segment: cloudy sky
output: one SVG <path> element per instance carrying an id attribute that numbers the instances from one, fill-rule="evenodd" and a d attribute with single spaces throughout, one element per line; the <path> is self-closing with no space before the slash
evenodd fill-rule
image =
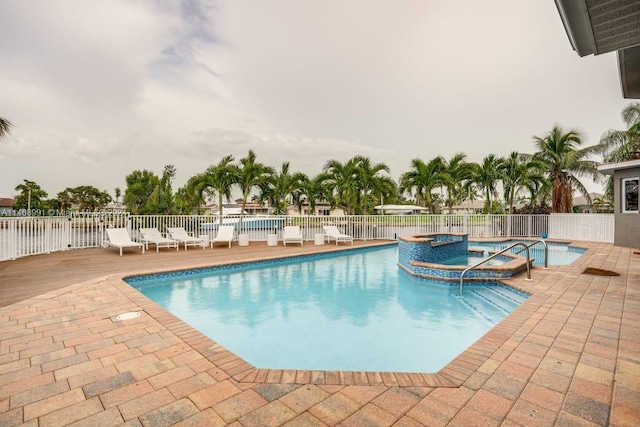
<path id="1" fill-rule="evenodd" d="M 0 115 L 16 125 L 9 137 L 0 141 L 0 193 L 15 194 L 14 188 L 25 179 L 36 181 L 52 196 L 67 187 L 91 185 L 112 193 L 116 187 L 125 188 L 125 176 L 135 169 L 149 169 L 159 174 L 166 163 L 177 166 L 176 187 L 229 153 L 238 158 L 254 148 L 260 161 L 276 167 L 289 160 L 292 168 L 315 176 L 328 159 L 346 160 L 358 153 L 389 165 L 394 179 L 408 169 L 411 158 L 448 157 L 461 150 L 474 162 L 490 153 L 533 152 L 532 135 L 544 135 L 556 123 L 584 131 L 587 145 L 595 144 L 606 130 L 625 128 L 619 113 L 629 101 L 622 99 L 615 53 L 581 58 L 572 50 L 553 0 L 446 0 L 409 0 L 393 1 L 361 0 L 182 1 L 82 0 L 0 0 Z"/>

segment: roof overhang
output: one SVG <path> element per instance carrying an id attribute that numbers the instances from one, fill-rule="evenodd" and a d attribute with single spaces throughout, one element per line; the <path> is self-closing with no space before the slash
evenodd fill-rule
<path id="1" fill-rule="evenodd" d="M 635 46 L 618 51 L 618 59 L 623 97 L 631 99 L 640 99 L 640 46 Z"/>
<path id="2" fill-rule="evenodd" d="M 612 163 L 606 163 L 598 166 L 598 170 L 602 173 L 606 175 L 613 175 L 615 171 L 628 169 L 635 168 L 640 168 L 640 160 L 632 160 L 628 161 Z"/>
<path id="3" fill-rule="evenodd" d="M 621 86 L 624 98 L 640 99 L 640 24 L 640 1 L 618 0 L 555 0 L 556 5 L 572 47 L 577 52 L 579 56 L 594 55 L 617 51 L 619 65 Z"/>

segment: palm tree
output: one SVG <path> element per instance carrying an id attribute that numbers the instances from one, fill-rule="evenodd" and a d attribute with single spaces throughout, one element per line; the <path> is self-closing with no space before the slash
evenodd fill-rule
<path id="1" fill-rule="evenodd" d="M 594 208 L 596 212 L 605 212 L 610 211 L 613 204 L 610 199 L 605 196 L 601 197 L 593 198 L 592 202 L 593 208 Z"/>
<path id="2" fill-rule="evenodd" d="M 358 163 L 358 158 L 354 157 L 343 164 L 336 160 L 331 160 L 327 161 L 323 168 L 326 177 L 325 182 L 330 188 L 335 199 L 336 204 L 344 209 L 347 215 L 351 215 L 358 206 L 360 199 L 360 187 L 358 181 L 359 176 Z"/>
<path id="3" fill-rule="evenodd" d="M 623 109 L 622 114 L 623 120 L 627 126 L 627 130 L 622 131 L 616 130 L 609 130 L 603 134 L 598 145 L 598 151 L 604 155 L 604 160 L 608 162 L 614 162 L 632 160 L 640 157 L 640 103 L 635 102 L 630 104 Z"/>
<path id="4" fill-rule="evenodd" d="M 239 171 L 237 166 L 232 163 L 234 160 L 233 156 L 228 155 L 220 160 L 218 164 L 209 166 L 206 171 L 201 174 L 195 176 L 191 182 L 202 201 L 204 193 L 210 197 L 217 193 L 218 201 L 218 223 L 222 225 L 223 205 L 223 199 L 231 200 L 231 189 L 238 181 Z"/>
<path id="5" fill-rule="evenodd" d="M 595 182 L 599 179 L 599 172 L 595 161 L 586 160 L 586 157 L 598 151 L 598 146 L 594 146 L 578 149 L 582 142 L 582 134 L 577 130 L 573 129 L 566 132 L 558 125 L 554 125 L 553 129 L 542 137 L 534 136 L 534 142 L 538 151 L 533 155 L 533 159 L 541 161 L 547 171 L 547 179 L 552 182 L 552 213 L 572 213 L 573 196 L 572 192 L 575 187 L 590 203 L 591 200 L 587 190 L 579 180 L 578 176 L 590 175 Z"/>
<path id="6" fill-rule="evenodd" d="M 434 189 L 444 184 L 445 179 L 444 172 L 445 160 L 440 156 L 432 159 L 427 163 L 418 158 L 414 158 L 411 162 L 411 169 L 403 174 L 400 179 L 399 191 L 402 195 L 406 192 L 415 197 L 415 201 L 417 205 L 428 208 L 430 213 L 436 213 L 436 208 L 432 193 Z"/>
<path id="7" fill-rule="evenodd" d="M 630 104 L 623 109 L 622 113 L 622 117 L 628 129 L 623 131 L 611 129 L 603 134 L 598 145 L 598 152 L 603 155 L 605 162 L 617 162 L 640 159 L 640 103 L 635 102 Z M 607 178 L 605 186 L 605 194 L 609 199 L 614 199 L 614 193 L 613 176 Z"/>
<path id="8" fill-rule="evenodd" d="M 509 214 L 514 213 L 514 204 L 516 195 L 524 188 L 534 187 L 534 191 L 538 189 L 545 181 L 542 163 L 536 160 L 533 160 L 513 150 L 509 156 L 505 158 L 502 167 L 502 178 L 504 194 L 504 198 L 509 206 Z"/>
<path id="9" fill-rule="evenodd" d="M 475 167 L 473 163 L 466 162 L 467 154 L 459 153 L 455 153 L 449 161 L 444 161 L 442 174 L 444 178 L 444 185 L 447 190 L 447 198 L 445 202 L 449 209 L 449 214 L 453 214 L 453 206 L 463 201 L 466 195 L 466 182 L 473 177 Z"/>
<path id="10" fill-rule="evenodd" d="M 479 190 L 483 190 L 485 193 L 486 202 L 488 207 L 487 211 L 488 215 L 493 213 L 492 195 L 496 193 L 498 183 L 503 177 L 502 170 L 505 159 L 494 154 L 489 154 L 483 158 L 482 162 L 475 170 L 475 174 L 473 179 L 477 185 Z"/>
<path id="11" fill-rule="evenodd" d="M 324 182 L 327 176 L 321 174 L 311 179 L 309 179 L 302 182 L 298 191 L 298 195 L 296 198 L 298 202 L 298 208 L 299 212 L 302 212 L 302 206 L 305 202 L 307 203 L 310 215 L 314 215 L 315 213 L 317 201 L 331 201 L 331 192 Z"/>
<path id="12" fill-rule="evenodd" d="M 240 160 L 238 179 L 237 183 L 242 193 L 242 203 L 238 229 L 242 231 L 242 222 L 247 201 L 251 191 L 265 181 L 274 173 L 274 169 L 256 161 L 256 155 L 253 150 L 249 150 L 248 155 Z"/>
<path id="13" fill-rule="evenodd" d="M 286 214 L 287 202 L 287 198 L 290 196 L 294 198 L 304 181 L 308 180 L 307 176 L 300 172 L 290 173 L 290 162 L 283 162 L 279 172 L 275 172 L 266 180 L 258 185 L 260 192 L 256 198 L 262 202 L 268 201 L 272 207 L 275 214 Z"/>
<path id="14" fill-rule="evenodd" d="M 368 200 L 372 196 L 377 200 L 379 196 L 388 196 L 396 191 L 396 183 L 387 175 L 381 175 L 382 172 L 390 173 L 390 168 L 384 163 L 372 163 L 370 157 L 356 156 L 353 159 L 357 166 L 357 173 L 358 193 L 360 202 L 358 208 L 361 214 L 366 215 L 369 213 Z"/>
<path id="15" fill-rule="evenodd" d="M 10 121 L 2 117 L 0 117 L 0 139 L 1 139 L 7 136 L 10 132 L 11 128 L 13 125 Z"/>
<path id="16" fill-rule="evenodd" d="M 393 200 L 397 199 L 398 193 L 398 185 L 390 176 L 378 176 L 373 182 L 368 199 L 375 202 L 379 199 L 382 203 L 385 199 L 393 203 Z M 363 211 L 364 214 L 368 214 L 368 203 L 364 206 L 367 210 Z"/>

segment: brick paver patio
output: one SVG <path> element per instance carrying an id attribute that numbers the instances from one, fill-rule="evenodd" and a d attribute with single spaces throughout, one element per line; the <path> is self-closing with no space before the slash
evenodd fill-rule
<path id="1" fill-rule="evenodd" d="M 437 374 L 411 374 L 278 370 L 258 370 L 170 314 L 120 280 L 127 274 L 202 266 L 228 262 L 336 249 L 332 246 L 272 248 L 253 243 L 249 246 L 186 251 L 130 252 L 119 258 L 116 251 L 92 249 L 37 256 L 0 263 L 0 376 L 0 426 L 110 426 L 123 424 L 131 426 L 308 426 L 533 425 L 586 426 L 595 425 L 640 426 L 640 256 L 632 249 L 594 243 L 579 243 L 589 250 L 570 266 L 532 269 L 533 282 L 526 282 L 523 275 L 506 282 L 533 295 L 525 303 Z M 585 267 L 605 268 L 621 274 L 615 278 L 581 274 Z M 143 314 L 136 319 L 117 321 L 117 314 L 138 310 Z M 357 242 L 356 247 L 372 243 Z"/>

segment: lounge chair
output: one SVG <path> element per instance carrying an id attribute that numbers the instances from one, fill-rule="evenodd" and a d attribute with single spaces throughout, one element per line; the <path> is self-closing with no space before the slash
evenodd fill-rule
<path id="1" fill-rule="evenodd" d="M 341 233 L 336 226 L 323 226 L 324 233 L 327 240 L 330 243 L 332 239 L 336 241 L 336 246 L 340 242 L 346 242 L 350 241 L 353 246 L 353 237 L 349 235 Z"/>
<path id="2" fill-rule="evenodd" d="M 143 255 L 145 251 L 145 246 L 144 244 L 132 241 L 128 232 L 126 228 L 107 228 L 106 230 L 108 241 L 104 242 L 107 246 L 111 246 L 119 248 L 121 257 L 123 248 L 132 247 L 141 247 Z"/>
<path id="3" fill-rule="evenodd" d="M 211 248 L 214 248 L 215 243 L 221 242 L 226 244 L 228 241 L 229 248 L 231 248 L 231 244 L 234 238 L 235 226 L 231 225 L 222 225 L 218 227 L 218 232 L 215 238 L 210 241 Z"/>
<path id="4" fill-rule="evenodd" d="M 163 236 L 157 228 L 140 228 L 139 231 L 142 237 L 142 243 L 145 244 L 145 248 L 148 250 L 149 244 L 156 244 L 156 251 L 159 252 L 159 247 L 165 247 L 170 248 L 175 247 L 177 251 L 179 247 L 179 243 L 177 240 L 166 238 L 168 237 Z"/>
<path id="5" fill-rule="evenodd" d="M 201 246 L 204 250 L 205 244 L 204 246 L 205 241 L 203 239 L 189 235 L 183 227 L 176 227 L 172 228 L 170 226 L 167 230 L 170 234 L 171 238 L 179 242 L 184 244 L 185 249 L 186 251 L 188 246 Z"/>
<path id="6" fill-rule="evenodd" d="M 303 247 L 303 238 L 299 226 L 284 226 L 283 237 L 283 244 L 286 248 L 287 242 L 292 243 L 300 243 Z"/>

